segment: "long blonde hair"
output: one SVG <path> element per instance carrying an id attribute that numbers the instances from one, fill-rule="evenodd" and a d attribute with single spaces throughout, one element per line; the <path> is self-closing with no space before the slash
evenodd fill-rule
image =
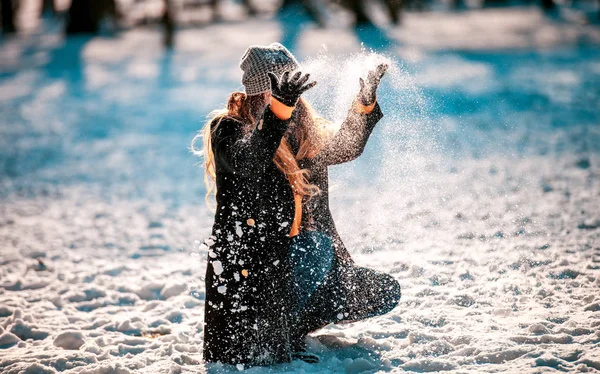
<path id="1" fill-rule="evenodd" d="M 297 137 L 299 148 L 298 153 L 294 155 L 286 137 L 283 137 L 273 159 L 276 166 L 285 174 L 295 194 L 312 197 L 322 192 L 317 186 L 308 182 L 309 173 L 308 169 L 300 169 L 297 162 L 305 158 L 314 158 L 324 146 L 326 140 L 332 133 L 328 122 L 321 118 L 317 117 L 315 112 L 305 99 L 300 99 L 292 115 L 292 119 L 296 124 L 298 132 Z M 230 95 L 226 108 L 211 112 L 204 127 L 192 140 L 192 152 L 197 155 L 203 157 L 205 167 L 204 180 L 207 188 L 206 199 L 207 205 L 211 206 L 209 197 L 216 194 L 216 168 L 214 155 L 211 142 L 212 135 L 217 129 L 223 119 L 227 117 L 233 118 L 243 123 L 245 133 L 252 131 L 260 114 L 256 112 L 263 107 L 265 95 L 255 95 L 249 96 L 242 92 L 235 92 Z M 193 146 L 201 137 L 203 141 L 202 150 L 198 150 Z M 217 121 L 215 125 L 211 126 L 214 121 Z"/>

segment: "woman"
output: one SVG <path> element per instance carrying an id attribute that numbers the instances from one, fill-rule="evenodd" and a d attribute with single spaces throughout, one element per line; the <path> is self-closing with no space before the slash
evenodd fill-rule
<path id="1" fill-rule="evenodd" d="M 301 94 L 316 84 L 300 72 L 291 73 L 299 68 L 298 62 L 286 48 L 276 42 L 268 46 L 251 46 L 245 53 L 240 64 L 245 93 L 238 92 L 231 94 L 226 110 L 215 114 L 204 129 L 205 178 L 210 193 L 215 184 L 217 205 L 207 265 L 204 343 L 204 357 L 207 362 L 258 365 L 287 362 L 296 357 L 314 363 L 319 358 L 304 351 L 305 335 L 332 322 L 353 321 L 385 313 L 396 306 L 400 297 L 400 286 L 391 276 L 354 265 L 335 228 L 328 204 L 328 166 L 353 160 L 360 155 L 372 130 L 383 114 L 376 102 L 376 89 L 388 66 L 383 64 L 369 74 L 366 81 L 360 78 L 361 89 L 356 101 L 338 132 L 332 134 L 327 123 L 317 118 Z"/>

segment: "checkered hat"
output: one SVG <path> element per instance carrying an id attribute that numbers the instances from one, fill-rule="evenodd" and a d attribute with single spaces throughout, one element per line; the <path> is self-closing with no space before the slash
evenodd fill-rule
<path id="1" fill-rule="evenodd" d="M 271 91 L 270 82 L 267 73 L 272 72 L 280 76 L 286 71 L 293 71 L 301 67 L 289 50 L 279 43 L 273 43 L 268 46 L 251 46 L 247 49 L 240 62 L 240 67 L 243 72 L 242 81 L 247 95 L 254 95 Z"/>

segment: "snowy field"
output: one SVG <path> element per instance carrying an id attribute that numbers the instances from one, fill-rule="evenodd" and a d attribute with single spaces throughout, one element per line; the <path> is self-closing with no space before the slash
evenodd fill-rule
<path id="1" fill-rule="evenodd" d="M 180 31 L 174 51 L 164 52 L 158 30 L 132 30 L 113 37 L 63 39 L 56 26 L 47 25 L 48 31 L 0 40 L 0 373 L 236 373 L 236 367 L 201 364 L 206 248 L 202 244 L 210 232 L 212 217 L 204 202 L 202 171 L 188 145 L 210 111 L 223 105 L 229 92 L 240 88 L 239 58 L 248 45 L 281 41 L 294 51 L 320 84 L 306 96 L 327 119 L 341 120 L 358 85 L 358 75 L 377 58 L 361 52 L 361 43 L 394 63 L 381 88 L 379 98 L 384 114 L 360 160 L 331 169 L 331 203 L 337 227 L 357 263 L 391 273 L 403 287 L 402 301 L 391 313 L 364 322 L 327 327 L 309 338 L 309 349 L 322 358 L 316 366 L 299 361 L 267 368 L 251 368 L 250 373 L 498 372 L 531 373 L 563 371 L 600 372 L 600 28 L 546 18 L 533 7 L 455 13 L 407 14 L 405 26 L 378 34 L 370 30 L 354 31 L 342 26 L 322 30 L 302 21 L 259 19 Z"/>

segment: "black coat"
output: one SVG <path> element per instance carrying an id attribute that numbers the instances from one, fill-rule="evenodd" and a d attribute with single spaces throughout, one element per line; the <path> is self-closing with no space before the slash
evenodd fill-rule
<path id="1" fill-rule="evenodd" d="M 289 125 L 290 120 L 279 120 L 267 106 L 256 128 L 247 133 L 242 122 L 230 117 L 224 117 L 211 138 L 216 166 L 217 208 L 212 233 L 206 277 L 205 327 L 204 334 L 204 359 L 209 362 L 257 365 L 291 361 L 291 340 L 295 326 L 290 317 L 290 272 L 287 253 L 291 240 L 288 235 L 294 216 L 294 199 L 289 181 L 273 162 L 273 157 Z M 328 204 L 328 166 L 352 160 L 360 155 L 374 126 L 382 116 L 377 104 L 370 114 L 356 114 L 352 111 L 335 136 L 330 139 L 323 150 L 313 160 L 302 160 L 299 166 L 310 170 L 310 181 L 321 188 L 323 194 L 304 201 L 302 228 L 320 230 L 334 237 L 336 256 L 341 264 L 351 265 L 352 261 L 335 228 Z M 329 322 L 321 318 L 317 324 Z"/>

